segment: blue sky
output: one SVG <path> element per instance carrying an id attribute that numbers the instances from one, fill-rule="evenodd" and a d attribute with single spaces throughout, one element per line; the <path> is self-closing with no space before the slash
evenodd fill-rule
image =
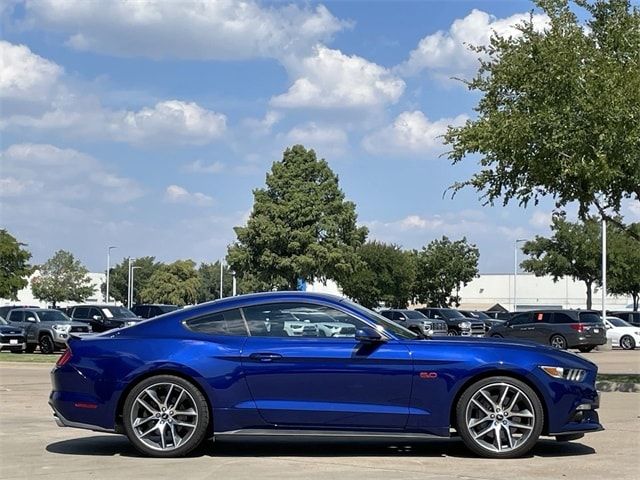
<path id="1" fill-rule="evenodd" d="M 454 167 L 441 155 L 444 150 L 439 138 L 448 124 L 459 124 L 472 116 L 476 97 L 450 76 L 471 77 L 478 60 L 463 44 L 484 44 L 492 31 L 515 35 L 512 26 L 533 12 L 536 26 L 543 29 L 547 19 L 528 1 L 330 2 L 326 3 L 151 1 L 137 3 L 37 0 L 3 0 L 0 4 L 2 19 L 2 63 L 0 82 L 2 161 L 0 172 L 2 226 L 29 245 L 36 262 L 42 262 L 60 247 L 74 252 L 92 271 L 103 269 L 107 244 L 119 246 L 113 257 L 152 255 L 167 262 L 183 257 L 206 262 L 225 256 L 226 246 L 234 240 L 233 226 L 244 224 L 252 206 L 252 189 L 263 186 L 265 174 L 287 146 L 300 142 L 326 159 L 338 174 L 346 196 L 357 204 L 359 222 L 370 227 L 370 237 L 415 249 L 444 234 L 456 239 L 465 236 L 481 248 L 481 272 L 503 272 L 512 269 L 514 239 L 546 233 L 552 203 L 526 208 L 482 207 L 475 192 L 463 191 L 453 199 L 443 195 L 446 187 L 476 171 L 474 158 Z M 625 213 L 630 220 L 640 218 L 639 205 L 627 205 Z"/>

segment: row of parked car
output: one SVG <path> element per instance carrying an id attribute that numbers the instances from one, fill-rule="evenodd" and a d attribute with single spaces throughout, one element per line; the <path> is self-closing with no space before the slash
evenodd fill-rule
<path id="1" fill-rule="evenodd" d="M 594 311 L 566 310 L 536 310 L 515 313 L 499 312 L 500 318 L 492 318 L 488 312 L 468 311 L 445 308 L 419 308 L 415 310 L 401 309 L 390 309 L 379 312 L 384 316 L 427 338 L 444 335 L 455 336 L 459 335 L 473 337 L 512 338 L 537 342 L 561 349 L 573 348 L 587 353 L 597 346 L 605 344 L 610 338 L 613 346 L 628 350 L 636 348 L 640 343 L 640 312 L 631 312 L 625 311 L 609 312 L 603 322 L 600 312 Z"/>
<path id="2" fill-rule="evenodd" d="M 172 305 L 136 305 L 130 310 L 121 306 L 99 305 L 79 305 L 62 309 L 50 309 L 27 306 L 10 306 L 0 307 L 0 350 L 8 350 L 14 352 L 20 352 L 25 351 L 31 354 L 38 347 L 42 353 L 49 354 L 60 348 L 64 348 L 71 334 L 85 334 L 93 332 L 100 332 L 132 325 L 144 319 L 149 318 L 173 311 L 179 307 Z"/>

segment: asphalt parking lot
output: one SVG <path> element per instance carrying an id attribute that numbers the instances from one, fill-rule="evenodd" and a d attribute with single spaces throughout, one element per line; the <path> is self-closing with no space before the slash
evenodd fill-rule
<path id="1" fill-rule="evenodd" d="M 511 460 L 488 460 L 475 457 L 468 452 L 459 440 L 450 439 L 403 443 L 342 441 L 338 442 L 251 442 L 243 441 L 207 443 L 190 457 L 183 459 L 152 459 L 140 457 L 124 437 L 56 427 L 47 404 L 50 365 L 2 363 L 0 367 L 0 455 L 1 460 L 0 477 L 4 479 L 62 478 L 71 479 L 155 478 L 224 479 L 325 479 L 331 477 L 346 479 L 433 479 L 456 478 L 481 479 L 599 479 L 603 478 L 640 479 L 640 464 L 637 456 L 640 449 L 640 393 L 603 393 L 600 412 L 606 431 L 589 435 L 576 442 L 561 444 L 551 440 L 541 441 L 529 457 Z M 624 355 L 623 362 L 632 362 L 640 357 L 640 352 L 618 352 Z"/>

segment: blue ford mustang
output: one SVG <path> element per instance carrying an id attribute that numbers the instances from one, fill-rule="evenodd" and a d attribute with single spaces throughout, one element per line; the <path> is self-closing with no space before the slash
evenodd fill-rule
<path id="1" fill-rule="evenodd" d="M 516 343 L 505 340 L 453 338 L 426 340 L 383 317 L 352 302 L 332 296 L 297 292 L 277 292 L 234 297 L 180 310 L 128 327 L 72 341 L 52 372 L 51 408 L 59 425 L 126 434 L 137 449 L 146 454 L 161 457 L 184 456 L 206 438 L 245 435 L 287 435 L 415 438 L 429 436 L 449 436 L 454 429 L 471 451 L 486 457 L 504 458 L 522 455 L 531 449 L 541 435 L 554 436 L 559 440 L 571 440 L 601 429 L 597 412 L 599 397 L 594 385 L 598 368 L 581 357 L 537 344 Z"/>

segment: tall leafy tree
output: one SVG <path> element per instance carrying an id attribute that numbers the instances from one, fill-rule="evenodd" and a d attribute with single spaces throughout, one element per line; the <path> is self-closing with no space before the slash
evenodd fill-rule
<path id="1" fill-rule="evenodd" d="M 141 290 L 140 297 L 143 302 L 154 303 L 164 303 L 182 306 L 196 303 L 198 297 L 200 286 L 200 278 L 192 260 L 179 260 L 170 264 L 162 265 L 158 268 L 154 272 Z"/>
<path id="2" fill-rule="evenodd" d="M 59 250 L 41 266 L 37 267 L 37 272 L 31 282 L 32 292 L 35 298 L 51 303 L 55 307 L 58 302 L 71 301 L 82 302 L 93 294 L 94 290 L 89 277 L 87 268 L 69 252 L 63 250 Z"/>
<path id="3" fill-rule="evenodd" d="M 133 259 L 132 265 L 137 267 L 134 274 L 134 293 L 133 300 L 134 304 L 141 303 L 140 293 L 146 286 L 153 273 L 160 268 L 162 264 L 156 261 L 154 256 L 147 256 Z M 124 258 L 121 263 L 117 264 L 110 269 L 110 287 L 109 296 L 118 301 L 126 305 L 128 297 L 128 284 L 129 280 L 128 265 L 129 258 Z M 102 290 L 103 296 L 106 292 L 106 284 L 102 284 Z"/>
<path id="4" fill-rule="evenodd" d="M 354 204 L 346 200 L 339 186 L 338 178 L 324 159 L 317 160 L 315 151 L 296 145 L 285 150 L 282 160 L 274 163 L 266 178 L 266 188 L 254 189 L 254 206 L 246 226 L 234 228 L 238 239 L 229 249 L 227 260 L 231 267 L 242 275 L 249 274 L 257 283 L 280 289 L 295 289 L 299 279 L 308 281 L 331 278 L 338 281 L 352 273 L 357 258 L 356 251 L 363 243 L 367 234 L 367 229 L 356 225 L 357 218 Z"/>
<path id="5" fill-rule="evenodd" d="M 26 245 L 17 241 L 7 230 L 1 228 L 0 233 L 0 298 L 13 300 L 17 300 L 17 292 L 21 289 L 26 287 L 28 283 L 28 277 L 31 273 L 32 269 L 29 263 L 31 256 L 30 252 L 24 248 Z"/>
<path id="6" fill-rule="evenodd" d="M 358 251 L 359 262 L 356 267 L 354 273 L 345 278 L 340 284 L 344 294 L 370 308 L 376 307 L 383 301 L 385 305 L 395 308 L 404 308 L 411 298 L 413 283 L 415 276 L 415 264 L 411 253 L 404 251 L 398 246 L 372 241 L 364 244 Z"/>
<path id="7" fill-rule="evenodd" d="M 198 276 L 200 281 L 197 302 L 200 303 L 216 299 L 220 297 L 220 261 L 212 263 L 201 263 L 198 269 Z M 232 273 L 228 265 L 223 265 L 223 296 L 227 297 L 232 295 Z"/>
<path id="8" fill-rule="evenodd" d="M 627 295 L 632 297 L 634 311 L 638 311 L 640 296 L 640 243 L 627 234 L 616 229 L 609 229 L 607 241 L 607 255 L 608 259 L 607 272 L 607 288 L 608 292 L 616 295 Z M 640 223 L 635 223 L 629 226 L 635 233 L 640 235 Z"/>
<path id="9" fill-rule="evenodd" d="M 452 241 L 444 235 L 441 239 L 432 241 L 416 254 L 416 277 L 414 291 L 416 297 L 419 301 L 429 305 L 442 307 L 460 304 L 459 289 L 466 285 L 474 278 L 478 276 L 478 269 L 479 251 L 475 245 L 469 244 L 464 236 L 461 240 Z"/>
<path id="10" fill-rule="evenodd" d="M 500 199 L 506 204 L 513 200 L 524 206 L 545 196 L 553 196 L 559 211 L 570 202 L 578 203 L 580 219 L 587 220 L 591 208 L 595 207 L 603 217 L 623 227 L 617 215 L 625 198 L 640 200 L 640 20 L 640 10 L 628 0 L 537 0 L 537 4 L 551 19 L 545 31 L 536 30 L 530 20 L 519 26 L 522 35 L 507 37 L 493 36 L 489 45 L 475 49 L 481 57 L 481 66 L 475 78 L 466 83 L 469 89 L 480 94 L 476 117 L 460 127 L 449 127 L 444 141 L 452 147 L 448 157 L 456 164 L 471 155 L 479 160 L 480 170 L 469 179 L 453 186 L 454 192 L 466 186 L 476 189 L 487 204 Z M 585 9 L 588 18 L 585 26 L 572 11 L 572 3 Z"/>
<path id="11" fill-rule="evenodd" d="M 525 271 L 533 273 L 537 276 L 551 275 L 555 281 L 564 276 L 569 276 L 576 280 L 584 282 L 586 287 L 586 305 L 588 309 L 592 309 L 592 286 L 601 280 L 601 231 L 600 222 L 590 216 L 585 222 L 568 222 L 564 215 L 554 215 L 551 226 L 552 234 L 550 238 L 536 236 L 534 240 L 525 242 L 522 249 L 524 253 L 530 257 L 522 262 L 521 266 Z"/>

